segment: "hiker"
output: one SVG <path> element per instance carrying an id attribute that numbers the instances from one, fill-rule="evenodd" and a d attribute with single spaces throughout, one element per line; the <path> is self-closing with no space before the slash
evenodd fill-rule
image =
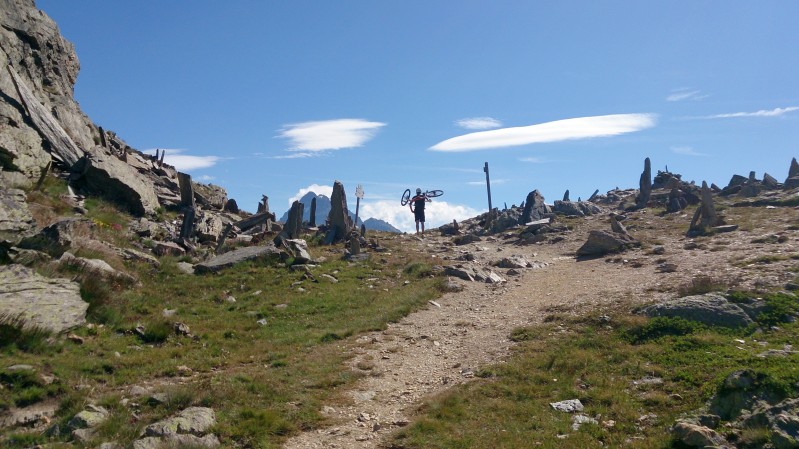
<path id="1" fill-rule="evenodd" d="M 424 233 L 425 213 L 424 214 L 425 206 L 425 202 L 429 202 L 431 201 L 427 196 L 423 194 L 421 189 L 417 187 L 416 191 L 416 195 L 410 200 L 409 204 L 410 210 L 414 213 L 416 226 L 416 233 L 419 234 L 421 223 L 421 230 L 422 234 Z"/>

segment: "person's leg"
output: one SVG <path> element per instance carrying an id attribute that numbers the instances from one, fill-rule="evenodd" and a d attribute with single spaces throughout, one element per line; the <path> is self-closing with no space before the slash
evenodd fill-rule
<path id="1" fill-rule="evenodd" d="M 425 230 L 425 223 L 423 220 L 421 223 L 421 230 L 423 234 Z"/>
<path id="2" fill-rule="evenodd" d="M 416 232 L 418 235 L 419 231 L 419 224 L 420 222 L 418 220 L 414 223 L 416 223 Z"/>

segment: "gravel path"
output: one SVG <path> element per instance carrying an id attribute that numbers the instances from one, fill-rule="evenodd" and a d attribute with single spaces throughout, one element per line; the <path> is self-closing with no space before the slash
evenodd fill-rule
<path id="1" fill-rule="evenodd" d="M 560 243 L 517 246 L 492 237 L 463 246 L 451 246 L 451 239 L 430 234 L 422 240 L 412 236 L 400 236 L 410 244 L 438 257 L 453 259 L 466 250 L 475 256 L 475 264 L 492 270 L 508 281 L 500 284 L 462 282 L 463 292 L 448 293 L 428 306 L 379 332 L 373 332 L 357 339 L 350 367 L 365 374 L 338 404 L 324 406 L 323 411 L 335 424 L 329 427 L 303 433 L 289 440 L 284 448 L 379 448 L 391 432 L 409 423 L 416 408 L 425 398 L 472 379 L 480 367 L 503 361 L 513 344 L 508 338 L 513 328 L 539 323 L 550 313 L 597 313 L 633 303 L 657 301 L 674 296 L 675 287 L 700 274 L 711 272 L 727 278 L 735 278 L 747 286 L 770 279 L 770 285 L 785 281 L 775 265 L 772 278 L 728 263 L 731 257 L 773 253 L 774 247 L 751 245 L 749 241 L 758 229 L 714 236 L 714 248 L 697 248 L 683 234 L 668 236 L 667 227 L 659 229 L 656 221 L 642 221 L 641 230 L 656 236 L 664 251 L 653 256 L 650 250 L 638 249 L 626 252 L 622 256 L 579 261 L 574 258 L 575 251 L 584 241 L 591 226 L 600 229 L 608 227 L 606 215 L 585 220 L 589 223 Z M 519 275 L 508 275 L 508 270 L 490 267 L 489 263 L 511 255 L 521 255 L 531 261 L 545 263 L 545 267 L 522 269 Z M 657 267 L 670 262 L 678 269 L 664 272 Z M 644 230 L 645 225 L 655 222 L 654 226 Z"/>

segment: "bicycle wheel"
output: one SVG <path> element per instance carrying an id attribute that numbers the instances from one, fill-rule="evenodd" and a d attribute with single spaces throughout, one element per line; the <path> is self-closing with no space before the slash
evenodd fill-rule
<path id="1" fill-rule="evenodd" d="M 444 194 L 442 190 L 428 190 L 425 194 L 425 196 L 430 197 L 438 197 Z"/>
<path id="2" fill-rule="evenodd" d="M 407 205 L 410 200 L 411 196 L 411 192 L 410 189 L 406 189 L 402 196 L 401 201 L 401 205 L 403 206 Z"/>

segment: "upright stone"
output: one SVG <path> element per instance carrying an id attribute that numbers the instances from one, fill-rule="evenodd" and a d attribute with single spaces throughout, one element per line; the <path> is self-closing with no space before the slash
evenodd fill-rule
<path id="1" fill-rule="evenodd" d="M 365 224 L 362 223 L 360 231 L 361 233 L 361 237 L 366 237 L 366 229 Z"/>
<path id="2" fill-rule="evenodd" d="M 304 211 L 304 204 L 295 200 L 292 205 L 289 211 L 288 217 L 282 231 L 281 232 L 276 239 L 276 241 L 284 239 L 298 239 L 302 228 L 302 219 Z"/>
<path id="3" fill-rule="evenodd" d="M 611 214 L 610 217 L 611 226 L 611 230 L 616 233 L 628 235 L 628 232 L 624 226 L 619 222 L 614 214 Z"/>
<path id="4" fill-rule="evenodd" d="M 328 233 L 325 240 L 326 243 L 332 243 L 346 239 L 353 227 L 352 221 L 347 212 L 348 211 L 345 192 L 343 184 L 339 181 L 335 181 L 331 198 L 331 209 L 327 219 L 329 227 Z"/>
<path id="5" fill-rule="evenodd" d="M 645 165 L 644 170 L 640 177 L 639 186 L 640 187 L 639 194 L 636 199 L 636 205 L 640 208 L 646 207 L 649 201 L 652 187 L 651 164 L 651 160 L 647 157 L 645 160 Z"/>
<path id="6" fill-rule="evenodd" d="M 187 207 L 194 208 L 195 204 L 193 188 L 191 178 L 189 174 L 178 172 L 178 177 L 181 199 L 181 207 Z"/>
<path id="7" fill-rule="evenodd" d="M 784 189 L 791 189 L 799 187 L 799 164 L 796 158 L 793 158 L 790 167 L 788 176 L 784 183 Z"/>
<path id="8" fill-rule="evenodd" d="M 317 200 L 315 196 L 311 201 L 310 208 L 309 226 L 311 227 L 315 227 L 316 225 L 316 210 Z"/>
<path id="9" fill-rule="evenodd" d="M 534 190 L 528 194 L 522 215 L 519 220 L 519 224 L 523 225 L 529 222 L 542 219 L 545 215 L 552 212 L 550 208 L 545 204 L 543 195 L 538 190 Z"/>
<path id="10" fill-rule="evenodd" d="M 789 170 L 788 178 L 796 177 L 799 176 L 799 163 L 795 157 L 792 160 Z"/>
<path id="11" fill-rule="evenodd" d="M 712 196 L 712 192 L 705 181 L 703 181 L 701 192 L 701 204 L 697 209 L 692 219 L 689 229 L 689 234 L 703 234 L 708 228 L 717 226 L 723 224 L 716 213 Z"/>
<path id="12" fill-rule="evenodd" d="M 564 194 L 562 201 L 570 201 L 570 197 L 569 195 L 570 193 L 568 189 L 567 189 Z"/>
<path id="13" fill-rule="evenodd" d="M 589 198 L 587 201 L 591 202 L 595 201 L 599 193 L 599 189 L 596 189 L 593 193 Z"/>

